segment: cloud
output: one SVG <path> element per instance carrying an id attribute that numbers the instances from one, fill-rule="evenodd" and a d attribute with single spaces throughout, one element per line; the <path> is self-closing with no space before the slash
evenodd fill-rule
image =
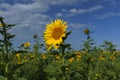
<path id="1" fill-rule="evenodd" d="M 74 28 L 78 28 L 87 27 L 93 27 L 93 25 L 91 24 L 86 24 L 74 23 L 70 23 L 69 26 Z"/>
<path id="2" fill-rule="evenodd" d="M 49 10 L 49 5 L 42 4 L 36 2 L 32 3 L 26 4 L 17 3 L 13 5 L 6 3 L 1 3 L 0 6 L 0 16 L 3 16 L 5 18 L 5 22 L 8 23 L 12 24 L 16 24 L 16 26 L 9 31 L 13 33 L 13 34 L 17 34 L 17 35 L 14 40 L 16 42 L 19 44 L 20 43 L 29 40 L 27 41 L 31 41 L 32 39 L 32 37 L 34 33 L 39 33 L 37 34 L 41 35 L 43 34 L 43 30 L 45 26 L 51 19 L 51 17 L 49 15 L 45 14 L 44 13 Z"/>
<path id="3" fill-rule="evenodd" d="M 56 0 L 52 1 L 52 4 L 56 4 L 54 5 L 61 4 L 66 4 L 70 5 L 74 3 L 77 3 L 79 1 L 77 0 Z"/>
<path id="4" fill-rule="evenodd" d="M 31 0 L 0 0 L 0 3 L 5 3 L 13 5 L 17 3 L 26 4 L 34 2 Z"/>
<path id="5" fill-rule="evenodd" d="M 67 13 L 67 17 L 75 16 L 75 15 L 87 13 L 98 10 L 103 8 L 103 6 L 101 5 L 96 5 L 98 6 L 94 6 L 87 9 L 76 9 L 74 8 L 67 11 L 67 10 L 64 9 L 64 13 L 66 11 Z"/>
<path id="6" fill-rule="evenodd" d="M 65 4 L 72 5 L 76 3 L 76 4 L 79 3 L 83 3 L 89 1 L 87 0 L 58 0 L 57 3 L 58 4 Z"/>
<path id="7" fill-rule="evenodd" d="M 60 5 L 58 6 L 63 5 L 71 5 L 76 4 L 77 5 L 79 3 L 84 3 L 89 1 L 87 0 L 48 0 L 50 1 L 46 0 L 42 1 L 44 0 L 32 0 L 32 1 L 44 4 L 56 5 Z"/>
<path id="8" fill-rule="evenodd" d="M 85 25 L 87 24 L 82 24 L 76 23 L 72 23 L 68 25 L 72 26 L 70 27 L 79 28 L 87 26 Z"/>
<path id="9" fill-rule="evenodd" d="M 82 14 L 88 12 L 90 12 L 103 8 L 103 6 L 99 5 L 95 6 L 94 6 L 87 9 L 80 9 L 76 10 L 78 9 L 73 9 L 69 10 L 70 13 L 77 14 Z"/>
<path id="10" fill-rule="evenodd" d="M 108 18 L 114 16 L 120 16 L 120 12 L 116 13 L 111 12 L 101 15 L 95 15 L 95 17 L 99 19 L 103 19 Z"/>
<path id="11" fill-rule="evenodd" d="M 58 13 L 57 12 L 56 17 L 58 17 L 58 18 L 63 16 L 63 14 L 62 13 Z"/>
<path id="12" fill-rule="evenodd" d="M 22 4 L 18 3 L 14 5 L 7 4 L 3 3 L 5 4 L 1 4 L 0 7 L 1 9 L 5 10 L 5 12 L 19 13 L 22 13 L 27 12 L 27 13 L 31 12 L 29 13 L 34 12 L 32 13 L 36 12 L 34 13 L 38 12 L 41 13 L 46 12 L 49 8 L 49 6 L 47 5 L 36 3 L 26 4 Z"/>
<path id="13" fill-rule="evenodd" d="M 43 13 L 47 11 L 49 8 L 49 7 L 44 5 L 40 5 L 37 3 L 34 3 L 30 4 L 17 4 L 13 5 L 7 4 L 1 4 L 0 7 L 5 10 L 0 11 L 2 12 L 0 15 L 6 18 L 7 20 L 6 21 L 10 23 L 13 23 L 18 24 L 23 26 L 23 24 L 25 28 L 26 25 L 30 27 L 32 25 L 36 24 L 40 24 L 41 22 L 47 20 L 45 19 L 50 17 L 49 16 L 44 14 Z"/>
<path id="14" fill-rule="evenodd" d="M 106 3 L 110 5 L 116 5 L 118 1 L 116 0 L 101 0 L 105 3 Z"/>

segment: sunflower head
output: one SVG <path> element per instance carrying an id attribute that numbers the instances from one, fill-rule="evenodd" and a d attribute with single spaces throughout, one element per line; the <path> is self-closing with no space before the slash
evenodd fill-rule
<path id="1" fill-rule="evenodd" d="M 0 27 L 3 27 L 2 23 L 1 25 L 0 23 Z"/>
<path id="2" fill-rule="evenodd" d="M 58 19 L 54 21 L 49 24 L 46 25 L 46 30 L 44 32 L 44 40 L 47 47 L 47 49 L 51 49 L 53 47 L 56 49 L 58 49 L 60 44 L 63 43 L 63 39 L 62 38 L 66 36 L 66 29 L 68 25 L 67 26 L 67 22 L 62 21 L 64 20 Z"/>
<path id="3" fill-rule="evenodd" d="M 28 48 L 30 46 L 30 42 L 26 42 L 23 44 L 24 48 Z"/>
<path id="4" fill-rule="evenodd" d="M 90 30 L 89 32 L 89 29 L 85 29 L 84 32 L 84 34 L 89 34 Z"/>
<path id="5" fill-rule="evenodd" d="M 19 60 L 21 56 L 20 53 L 17 53 L 15 56 L 16 56 Z"/>

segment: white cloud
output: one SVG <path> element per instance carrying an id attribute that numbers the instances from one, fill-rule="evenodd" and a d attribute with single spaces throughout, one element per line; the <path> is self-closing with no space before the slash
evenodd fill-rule
<path id="1" fill-rule="evenodd" d="M 66 9 L 62 9 L 62 12 L 67 12 L 67 10 Z"/>
<path id="2" fill-rule="evenodd" d="M 63 14 L 62 13 L 58 13 L 57 12 L 56 17 L 58 17 L 58 18 L 63 16 Z"/>
<path id="3" fill-rule="evenodd" d="M 76 9 L 70 9 L 69 12 L 72 13 L 78 13 L 78 10 Z"/>
<path id="4" fill-rule="evenodd" d="M 101 0 L 104 2 L 110 5 L 116 5 L 118 1 L 116 0 Z"/>
<path id="5" fill-rule="evenodd" d="M 79 28 L 87 26 L 85 25 L 87 24 L 82 24 L 76 23 L 72 23 L 68 25 L 72 26 L 70 27 Z"/>
<path id="6" fill-rule="evenodd" d="M 79 1 L 77 0 L 55 0 L 51 3 L 56 4 L 66 4 L 70 5 L 74 3 L 77 3 Z"/>
<path id="7" fill-rule="evenodd" d="M 29 2 L 29 3 L 33 1 L 29 0 L 0 0 L 0 3 L 8 3 L 12 4 L 19 3 L 25 4 Z"/>
<path id="8" fill-rule="evenodd" d="M 93 27 L 93 25 L 91 24 L 85 24 L 75 23 L 71 23 L 68 25 L 74 28 L 78 28 L 87 27 Z"/>
<path id="9" fill-rule="evenodd" d="M 81 4 L 89 1 L 87 0 L 57 0 L 59 1 L 55 0 L 57 1 L 57 4 L 64 4 L 73 5 L 73 4 L 77 5 L 78 3 Z"/>
<path id="10" fill-rule="evenodd" d="M 22 27 L 18 27 L 21 28 L 23 27 L 24 28 L 27 26 L 31 27 L 31 26 L 39 24 L 37 25 L 42 25 L 47 21 L 45 20 L 49 20 L 50 17 L 47 15 L 41 13 L 43 13 L 49 9 L 50 8 L 46 6 L 45 8 L 44 5 L 40 5 L 36 3 L 31 3 L 33 4 L 26 4 L 28 5 L 22 4 L 14 4 L 16 5 L 2 4 L 1 7 L 6 9 L 4 10 L 6 11 L 2 11 L 1 15 L 6 18 L 6 21 L 10 23 L 20 24 L 18 25 Z"/>
<path id="11" fill-rule="evenodd" d="M 25 14 L 24 12 L 28 12 L 26 13 L 33 12 L 37 12 L 41 13 L 46 12 L 49 8 L 49 6 L 47 5 L 37 3 L 25 4 L 20 4 L 18 3 L 14 5 L 6 4 L 2 4 L 1 3 L 0 8 L 5 9 L 5 12 L 20 13 L 24 13 Z"/>
<path id="12" fill-rule="evenodd" d="M 32 40 L 32 37 L 34 33 L 38 33 L 38 34 L 42 35 L 43 30 L 45 26 L 51 18 L 49 15 L 44 14 L 45 12 L 49 10 L 49 5 L 43 4 L 42 4 L 35 2 L 36 3 L 25 4 L 17 3 L 13 5 L 5 3 L 0 4 L 0 16 L 3 16 L 5 18 L 5 22 L 8 23 L 13 24 L 11 23 L 16 24 L 17 24 L 14 28 L 10 30 L 12 33 L 17 34 L 17 35 L 14 40 L 17 42 L 18 42 L 18 44 L 22 42 L 27 41 L 27 40 L 30 41 Z"/>
<path id="13" fill-rule="evenodd" d="M 67 11 L 67 15 L 68 17 L 80 14 L 82 14 L 94 11 L 104 8 L 103 7 L 102 5 L 96 5 L 98 6 L 94 6 L 86 9 L 74 9 L 76 8 L 70 9 L 71 10 Z M 65 11 L 65 10 L 64 9 L 64 11 Z"/>
<path id="14" fill-rule="evenodd" d="M 95 17 L 99 19 L 103 19 L 108 18 L 114 16 L 120 16 L 120 12 L 116 13 L 111 12 L 101 15 L 95 15 Z"/>
<path id="15" fill-rule="evenodd" d="M 84 3 L 88 1 L 89 0 L 48 0 L 50 1 L 46 0 L 33 0 L 31 1 L 38 2 L 44 4 L 57 5 L 73 5 L 73 4 L 77 5 L 77 3 Z"/>

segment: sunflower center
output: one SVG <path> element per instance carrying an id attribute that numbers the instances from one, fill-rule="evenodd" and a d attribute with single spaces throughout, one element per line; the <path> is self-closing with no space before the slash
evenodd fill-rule
<path id="1" fill-rule="evenodd" d="M 57 40 L 58 39 L 61 37 L 62 33 L 62 29 L 60 28 L 55 28 L 52 34 L 53 38 Z"/>

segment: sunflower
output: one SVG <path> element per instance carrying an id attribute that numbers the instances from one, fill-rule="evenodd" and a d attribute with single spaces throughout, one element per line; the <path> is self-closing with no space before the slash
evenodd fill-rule
<path id="1" fill-rule="evenodd" d="M 0 24 L 0 28 L 1 27 L 4 25 Z"/>
<path id="2" fill-rule="evenodd" d="M 26 42 L 23 44 L 24 48 L 28 48 L 30 46 L 30 42 Z"/>
<path id="3" fill-rule="evenodd" d="M 44 39 L 46 46 L 48 50 L 52 48 L 53 47 L 56 49 L 58 49 L 60 44 L 63 43 L 63 39 L 62 38 L 66 36 L 66 29 L 68 25 L 67 26 L 67 22 L 62 21 L 64 20 L 58 19 L 54 21 L 49 24 L 46 25 L 46 30 L 44 32 Z"/>
<path id="4" fill-rule="evenodd" d="M 89 34 L 90 30 L 89 32 L 89 29 L 85 29 L 84 32 L 84 34 Z"/>

